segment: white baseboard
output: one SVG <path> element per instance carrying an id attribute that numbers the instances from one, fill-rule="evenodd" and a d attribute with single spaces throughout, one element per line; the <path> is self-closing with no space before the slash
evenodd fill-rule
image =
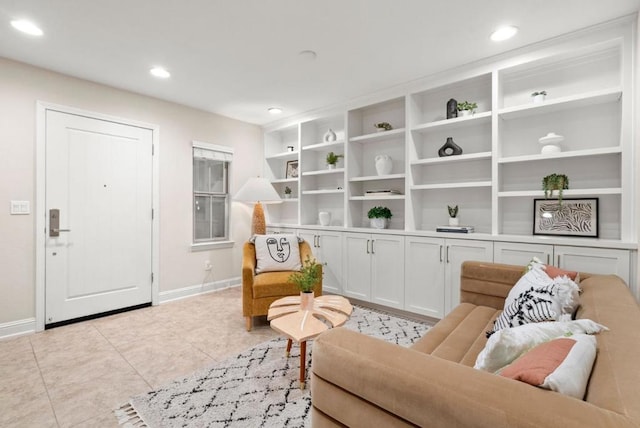
<path id="1" fill-rule="evenodd" d="M 29 334 L 35 333 L 36 328 L 35 321 L 35 317 L 26 319 L 0 324 L 0 340 L 12 338 Z"/>
<path id="2" fill-rule="evenodd" d="M 224 289 L 239 285 L 241 284 L 241 277 L 237 277 L 228 279 L 191 286 L 178 289 L 160 292 L 159 296 L 161 304 L 185 298 L 207 293 Z"/>

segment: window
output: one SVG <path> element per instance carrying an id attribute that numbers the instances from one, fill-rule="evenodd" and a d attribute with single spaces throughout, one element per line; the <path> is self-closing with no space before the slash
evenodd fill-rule
<path id="1" fill-rule="evenodd" d="M 233 152 L 231 148 L 193 141 L 193 240 L 194 246 L 229 241 L 229 220 L 230 206 L 229 183 L 229 168 L 232 160 Z"/>

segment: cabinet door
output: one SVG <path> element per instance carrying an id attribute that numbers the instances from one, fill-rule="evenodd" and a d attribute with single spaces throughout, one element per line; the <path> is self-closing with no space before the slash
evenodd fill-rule
<path id="1" fill-rule="evenodd" d="M 404 305 L 404 237 L 400 236 L 386 235 L 375 235 L 371 235 L 372 240 L 371 249 L 372 256 L 371 265 L 372 285 L 371 283 L 372 301 L 379 304 L 400 309 L 402 309 Z"/>
<path id="2" fill-rule="evenodd" d="M 436 318 L 444 317 L 445 287 L 444 240 L 435 238 L 424 238 L 407 236 L 405 240 L 405 287 L 404 306 L 405 310 Z"/>
<path id="3" fill-rule="evenodd" d="M 505 264 L 526 266 L 531 261 L 533 257 L 536 257 L 544 263 L 549 264 L 553 264 L 553 245 L 537 244 L 514 243 L 500 242 L 494 242 L 494 250 L 493 255 L 495 263 L 501 263 Z"/>
<path id="4" fill-rule="evenodd" d="M 330 232 L 322 231 L 318 232 L 317 245 L 317 249 L 324 264 L 323 269 L 324 274 L 323 279 L 323 292 L 330 294 L 343 294 L 343 280 L 342 276 L 343 250 L 342 233 L 338 232 Z"/>
<path id="5" fill-rule="evenodd" d="M 370 301 L 371 297 L 371 256 L 370 252 L 371 238 L 369 234 L 349 233 L 344 233 L 344 261 L 343 265 L 344 279 L 343 289 L 346 296 L 351 297 L 365 301 Z"/>
<path id="6" fill-rule="evenodd" d="M 555 265 L 563 269 L 585 272 L 596 274 L 614 274 L 619 276 L 629 285 L 630 263 L 629 251 L 625 250 L 594 248 L 562 246 L 555 246 Z"/>
<path id="7" fill-rule="evenodd" d="M 460 282 L 461 266 L 462 262 L 470 260 L 475 261 L 493 262 L 493 242 L 464 240 L 460 239 L 447 239 L 445 243 L 445 274 L 446 278 L 445 289 L 445 314 L 449 312 L 460 303 Z"/>

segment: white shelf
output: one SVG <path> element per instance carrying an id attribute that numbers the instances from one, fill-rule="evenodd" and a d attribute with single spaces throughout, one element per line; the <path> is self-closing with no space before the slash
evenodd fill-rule
<path id="1" fill-rule="evenodd" d="M 353 201 L 375 200 L 401 200 L 405 199 L 405 195 L 401 195 L 395 194 L 397 195 L 388 195 L 366 196 L 355 196 L 348 198 Z"/>
<path id="2" fill-rule="evenodd" d="M 331 194 L 335 194 L 344 193 L 344 189 L 322 189 L 318 190 L 308 190 L 302 191 L 302 194 L 306 195 L 310 195 Z"/>
<path id="3" fill-rule="evenodd" d="M 287 198 L 289 199 L 282 198 L 282 202 L 286 203 L 297 202 L 298 202 L 298 198 Z"/>
<path id="4" fill-rule="evenodd" d="M 275 179 L 271 180 L 271 183 L 296 183 L 298 180 L 298 178 L 286 178 L 284 179 Z"/>
<path id="5" fill-rule="evenodd" d="M 278 153 L 273 155 L 267 156 L 266 157 L 267 160 L 284 160 L 297 159 L 298 155 L 298 151 L 285 151 L 287 152 Z"/>
<path id="6" fill-rule="evenodd" d="M 525 162 L 556 159 L 580 157 L 596 156 L 614 154 L 618 154 L 622 152 L 621 147 L 617 146 L 615 147 L 610 147 L 594 149 L 579 150 L 547 154 L 543 154 L 525 155 L 509 157 L 498 159 L 498 163 L 508 163 Z"/>
<path id="7" fill-rule="evenodd" d="M 622 95 L 622 91 L 620 87 L 617 87 L 608 89 L 583 93 L 575 95 L 548 100 L 542 103 L 536 104 L 531 103 L 502 109 L 498 111 L 499 116 L 504 119 L 512 119 L 525 117 L 537 114 L 549 113 L 569 109 L 618 101 Z"/>
<path id="8" fill-rule="evenodd" d="M 614 195 L 623 193 L 621 188 L 594 188 L 592 189 L 573 189 L 563 190 L 563 198 L 570 197 L 578 197 L 596 195 Z M 540 190 L 528 190 L 524 191 L 508 191 L 498 192 L 498 197 L 502 198 L 517 197 L 531 197 L 544 198 L 544 191 Z"/>
<path id="9" fill-rule="evenodd" d="M 412 128 L 411 131 L 424 132 L 438 128 L 438 130 L 445 130 L 448 128 L 458 128 L 477 125 L 490 122 L 492 111 L 487 111 L 485 112 L 477 113 L 470 116 L 447 119 L 418 125 Z"/>
<path id="10" fill-rule="evenodd" d="M 306 146 L 302 147 L 302 151 L 323 151 L 330 150 L 330 151 L 335 149 L 342 148 L 344 144 L 344 140 L 338 140 L 338 141 L 326 143 L 320 143 Z"/>
<path id="11" fill-rule="evenodd" d="M 349 179 L 350 182 L 358 182 L 369 181 L 384 180 L 399 179 L 403 179 L 407 176 L 404 172 L 399 174 L 393 174 L 377 176 L 368 176 L 354 177 Z"/>
<path id="12" fill-rule="evenodd" d="M 392 137 L 396 138 L 401 136 L 405 133 L 405 128 L 400 128 L 387 131 L 378 132 L 370 134 L 363 135 L 350 138 L 349 141 L 352 142 L 364 143 L 384 140 Z"/>
<path id="13" fill-rule="evenodd" d="M 311 171 L 307 171 L 302 173 L 303 176 L 313 176 L 322 175 L 333 174 L 342 173 L 344 172 L 344 168 L 337 168 L 333 169 L 328 169 Z"/>
<path id="14" fill-rule="evenodd" d="M 470 161 L 486 159 L 491 159 L 492 155 L 492 152 L 480 152 L 478 153 L 474 153 L 451 156 L 442 157 L 434 158 L 430 158 L 420 159 L 415 161 L 411 161 L 411 165 L 424 165 L 428 164 L 449 163 L 467 162 Z"/>
<path id="15" fill-rule="evenodd" d="M 491 187 L 492 183 L 491 181 L 477 181 L 473 182 L 448 183 L 432 184 L 414 185 L 409 188 L 412 190 L 424 190 L 445 189 L 470 188 Z"/>

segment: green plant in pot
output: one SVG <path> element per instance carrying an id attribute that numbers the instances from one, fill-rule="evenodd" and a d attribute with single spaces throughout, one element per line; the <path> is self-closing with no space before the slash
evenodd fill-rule
<path id="1" fill-rule="evenodd" d="M 284 190 L 285 198 L 290 198 L 292 193 L 292 189 L 288 186 L 286 186 Z"/>
<path id="2" fill-rule="evenodd" d="M 457 108 L 462 114 L 463 115 L 469 115 L 474 113 L 477 108 L 477 103 L 473 102 L 464 101 L 460 103 L 458 103 Z"/>
<path id="3" fill-rule="evenodd" d="M 335 168 L 336 165 L 340 158 L 345 157 L 342 155 L 338 155 L 333 152 L 329 152 L 326 157 L 326 162 L 330 169 L 331 168 Z"/>
<path id="4" fill-rule="evenodd" d="M 546 176 L 542 179 L 542 188 L 545 193 L 545 198 L 553 198 L 553 192 L 557 190 L 558 192 L 558 200 L 561 205 L 562 202 L 563 190 L 569 189 L 569 180 L 566 175 L 554 173 Z"/>
<path id="5" fill-rule="evenodd" d="M 389 208 L 380 206 L 375 206 L 369 210 L 367 215 L 370 220 L 371 227 L 378 229 L 384 229 L 387 227 L 389 219 L 393 216 Z"/>
<path id="6" fill-rule="evenodd" d="M 447 209 L 448 207 L 449 219 L 449 225 L 452 226 L 458 226 L 459 224 L 459 219 L 457 218 L 459 210 L 459 209 L 458 205 L 452 206 L 447 205 Z"/>
<path id="7" fill-rule="evenodd" d="M 322 265 L 308 255 L 307 255 L 299 272 L 294 273 L 289 276 L 288 282 L 296 285 L 300 289 L 301 310 L 309 310 L 313 309 L 314 291 L 315 286 L 318 284 L 322 277 Z"/>

